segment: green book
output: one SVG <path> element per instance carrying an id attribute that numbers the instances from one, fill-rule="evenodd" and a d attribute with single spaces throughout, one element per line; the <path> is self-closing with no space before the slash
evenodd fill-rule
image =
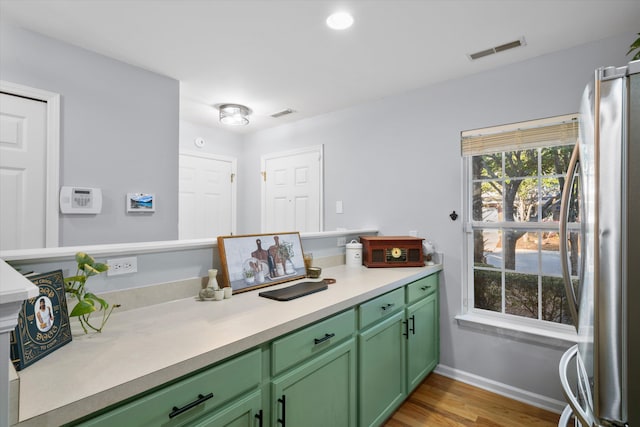
<path id="1" fill-rule="evenodd" d="M 72 339 L 64 287 L 64 278 L 61 270 L 28 276 L 33 283 L 39 287 L 39 295 L 33 298 L 24 301 L 18 317 L 18 323 L 10 338 L 10 347 L 11 359 L 15 367 L 19 371 L 41 359 L 71 341 Z"/>

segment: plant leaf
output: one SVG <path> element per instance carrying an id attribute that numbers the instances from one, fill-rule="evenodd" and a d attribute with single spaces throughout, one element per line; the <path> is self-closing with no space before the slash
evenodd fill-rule
<path id="1" fill-rule="evenodd" d="M 79 267 L 81 270 L 83 265 L 85 264 L 92 264 L 96 261 L 93 258 L 84 252 L 77 252 L 75 257 Z"/>
<path id="2" fill-rule="evenodd" d="M 80 293 L 80 291 L 72 287 L 65 287 L 65 292 L 71 294 L 75 295 L 79 295 Z"/>
<path id="3" fill-rule="evenodd" d="M 630 46 L 630 48 L 628 52 L 627 51 L 627 55 L 631 54 L 634 51 L 638 49 L 640 49 L 640 38 L 637 38 Z M 634 60 L 640 59 L 640 52 L 636 52 L 635 56 L 631 59 Z M 637 34 L 640 36 L 640 33 Z"/>
<path id="4" fill-rule="evenodd" d="M 92 300 L 87 299 L 83 299 L 78 302 L 74 307 L 69 316 L 74 317 L 85 315 L 90 313 L 96 311 L 95 307 Z"/>
<path id="5" fill-rule="evenodd" d="M 86 282 L 86 276 L 82 275 L 77 275 L 79 276 L 74 276 L 68 277 L 64 279 L 65 284 L 72 284 L 76 282 L 82 282 L 82 283 Z"/>
<path id="6" fill-rule="evenodd" d="M 103 299 L 99 297 L 92 293 L 86 293 L 85 296 L 86 299 L 90 299 L 99 303 L 101 307 L 101 308 L 106 310 L 109 306 L 109 304 Z"/>
<path id="7" fill-rule="evenodd" d="M 101 272 L 89 264 L 85 264 L 82 269 L 86 274 L 88 277 L 99 274 Z"/>
<path id="8" fill-rule="evenodd" d="M 100 272 L 104 272 L 108 270 L 109 268 L 108 264 L 102 263 L 95 263 L 93 266 L 96 270 Z"/>

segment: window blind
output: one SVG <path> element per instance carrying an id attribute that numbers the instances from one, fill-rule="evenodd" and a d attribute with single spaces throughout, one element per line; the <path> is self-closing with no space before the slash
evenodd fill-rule
<path id="1" fill-rule="evenodd" d="M 463 156 L 469 156 L 487 154 L 504 151 L 514 151 L 531 149 L 548 146 L 565 145 L 575 144 L 578 137 L 578 113 L 548 118 L 479 129 L 470 130 L 461 132 L 461 150 Z"/>

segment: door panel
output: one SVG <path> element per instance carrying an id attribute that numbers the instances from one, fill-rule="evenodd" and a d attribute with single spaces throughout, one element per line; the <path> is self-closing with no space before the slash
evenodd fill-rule
<path id="1" fill-rule="evenodd" d="M 403 322 L 405 312 L 401 311 L 360 334 L 359 341 L 359 423 L 361 427 L 380 425 L 406 397 L 405 390 L 405 342 Z"/>
<path id="2" fill-rule="evenodd" d="M 212 238 L 221 235 L 229 235 L 235 233 L 235 208 L 234 201 L 235 183 L 232 177 L 235 173 L 235 159 L 228 159 L 211 156 L 202 156 L 183 153 L 180 157 L 179 176 L 179 239 Z"/>
<path id="3" fill-rule="evenodd" d="M 272 425 L 302 426 L 307 427 L 348 426 L 355 426 L 356 413 L 355 392 L 356 364 L 355 357 L 355 341 L 352 339 L 286 374 L 280 376 L 272 382 L 272 398 L 273 402 L 272 413 Z M 276 421 L 284 419 L 284 423 Z"/>
<path id="4" fill-rule="evenodd" d="M 28 99 L 2 93 L 0 97 L 0 198 L 2 207 L 0 209 L 0 250 L 14 249 L 41 248 L 46 247 L 46 210 L 45 206 L 47 186 L 46 181 L 46 140 L 47 106 L 45 102 Z"/>
<path id="5" fill-rule="evenodd" d="M 314 147 L 300 151 L 270 154 L 262 158 L 264 175 L 263 190 L 262 232 L 273 232 L 287 230 L 294 230 L 303 232 L 316 231 L 321 231 L 322 227 L 322 166 L 322 147 Z"/>
<path id="6" fill-rule="evenodd" d="M 438 335 L 439 331 L 437 303 L 436 298 L 437 294 L 433 294 L 428 297 L 414 304 L 407 309 L 407 318 L 410 323 L 411 327 L 410 335 L 407 341 L 407 373 L 408 379 L 407 384 L 409 393 L 419 385 L 427 374 L 433 370 L 438 362 L 438 356 L 439 342 Z"/>

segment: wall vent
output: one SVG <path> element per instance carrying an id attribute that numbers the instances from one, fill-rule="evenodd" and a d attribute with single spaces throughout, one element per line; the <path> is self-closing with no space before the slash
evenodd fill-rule
<path id="1" fill-rule="evenodd" d="M 295 111 L 287 107 L 287 109 L 282 110 L 274 113 L 270 115 L 270 116 L 274 118 L 278 118 L 292 113 Z"/>
<path id="2" fill-rule="evenodd" d="M 494 47 L 484 50 L 473 53 L 467 55 L 470 60 L 476 60 L 480 58 L 488 56 L 496 53 L 501 52 L 518 47 L 525 46 L 526 42 L 524 37 L 521 37 L 520 39 L 510 42 Z"/>

